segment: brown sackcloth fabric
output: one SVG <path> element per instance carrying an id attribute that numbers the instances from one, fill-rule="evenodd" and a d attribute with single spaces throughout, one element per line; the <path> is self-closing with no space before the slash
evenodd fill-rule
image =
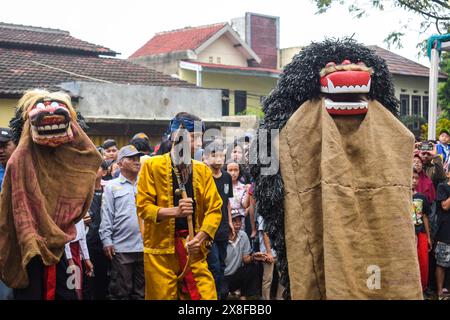
<path id="1" fill-rule="evenodd" d="M 5 174 L 0 202 L 0 278 L 11 288 L 23 288 L 27 286 L 29 281 L 26 271 L 26 265 L 35 255 L 40 255 L 44 264 L 48 265 L 57 264 L 64 250 L 64 245 L 75 237 L 76 230 L 73 224 L 84 216 L 90 205 L 92 199 L 96 174 L 101 162 L 101 157 L 93 144 L 75 121 L 71 124 L 74 136 L 74 141 L 55 148 L 47 147 L 35 144 L 31 138 L 29 120 L 26 120 L 19 144 L 8 163 Z"/>
<path id="2" fill-rule="evenodd" d="M 365 118 L 342 116 L 332 118 L 326 110 L 322 101 L 308 101 L 302 105 L 290 119 L 280 133 L 280 167 L 285 187 L 285 229 L 291 293 L 293 299 L 422 299 L 414 230 L 410 213 L 412 206 L 411 198 L 413 135 L 388 111 L 376 101 L 371 101 Z M 379 289 L 374 280 L 380 279 Z"/>

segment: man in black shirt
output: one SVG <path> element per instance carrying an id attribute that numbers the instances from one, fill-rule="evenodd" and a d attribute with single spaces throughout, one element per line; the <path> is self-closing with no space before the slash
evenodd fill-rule
<path id="1" fill-rule="evenodd" d="M 99 229 L 101 221 L 101 209 L 103 190 L 101 183 L 101 179 L 108 173 L 108 165 L 107 161 L 103 161 L 97 173 L 95 184 L 93 199 L 91 203 L 90 208 L 84 219 L 85 223 L 88 227 L 88 231 L 86 235 L 86 240 L 91 259 L 94 266 L 94 276 L 88 279 L 89 293 L 85 292 L 85 296 L 89 295 L 94 300 L 104 300 L 107 298 L 108 290 L 107 290 L 109 281 L 108 278 L 108 272 L 109 262 L 103 251 L 103 246 L 99 234 Z"/>
<path id="2" fill-rule="evenodd" d="M 436 276 L 437 288 L 439 299 L 449 299 L 443 293 L 443 289 L 446 269 L 450 268 L 450 181 L 448 182 L 439 184 L 437 191 L 437 199 L 438 225 L 438 230 L 436 236 L 436 240 L 437 242 L 435 251 L 436 263 Z M 446 174 L 450 178 L 450 172 Z"/>
<path id="3" fill-rule="evenodd" d="M 220 295 L 224 277 L 225 265 L 225 260 L 227 252 L 227 248 L 230 231 L 234 233 L 233 227 L 231 223 L 231 207 L 228 199 L 233 197 L 232 178 L 226 171 L 222 170 L 225 160 L 225 151 L 223 145 L 217 142 L 213 142 L 207 146 L 204 152 L 205 160 L 208 165 L 212 170 L 215 183 L 223 202 L 222 208 L 222 219 L 216 234 L 209 254 L 207 258 L 208 265 L 215 279 L 217 293 L 219 299 L 226 299 Z"/>

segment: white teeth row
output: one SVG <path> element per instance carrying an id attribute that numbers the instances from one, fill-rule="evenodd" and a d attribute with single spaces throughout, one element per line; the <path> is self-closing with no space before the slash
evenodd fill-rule
<path id="1" fill-rule="evenodd" d="M 342 110 L 366 109 L 368 109 L 368 102 L 363 102 L 365 101 L 359 102 L 334 102 L 326 98 L 325 102 L 325 106 L 327 109 Z"/>
<path id="2" fill-rule="evenodd" d="M 330 93 L 368 93 L 370 90 L 371 78 L 369 81 L 367 85 L 344 86 L 334 86 L 334 85 L 330 79 L 327 79 L 328 83 L 328 87 L 322 86 L 321 87 L 321 92 Z"/>
<path id="3" fill-rule="evenodd" d="M 53 130 L 57 130 L 52 128 L 53 126 L 57 126 L 55 125 L 51 126 L 40 126 L 42 127 L 31 126 L 33 131 L 36 136 L 41 136 L 39 133 L 39 131 L 44 131 Z M 60 129 L 67 128 L 68 128 L 67 131 L 64 131 L 60 133 L 49 135 L 50 134 L 42 135 L 42 136 L 46 138 L 57 137 L 61 137 L 67 135 L 71 130 L 70 126 L 67 125 L 66 127 L 65 124 L 63 128 Z M 50 129 L 45 128 L 47 127 L 50 127 Z M 59 126 L 58 127 L 59 130 L 61 125 Z"/>
<path id="4" fill-rule="evenodd" d="M 67 128 L 67 124 L 63 124 L 57 125 L 55 124 L 50 126 L 50 125 L 36 127 L 40 131 L 48 131 L 52 130 L 65 129 Z"/>
<path id="5" fill-rule="evenodd" d="M 369 109 L 366 107 L 362 107 L 364 106 L 359 107 L 347 106 L 326 106 L 327 109 L 342 110 L 347 110 L 364 109 Z"/>

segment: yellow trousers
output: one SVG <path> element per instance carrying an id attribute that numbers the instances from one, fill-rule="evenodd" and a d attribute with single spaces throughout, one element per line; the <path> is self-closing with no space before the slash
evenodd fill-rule
<path id="1" fill-rule="evenodd" d="M 182 271 L 179 264 L 178 258 L 176 254 L 156 254 L 144 253 L 145 289 L 145 300 L 176 300 L 180 299 L 184 300 L 191 299 L 182 294 L 180 284 L 177 280 L 177 277 Z M 189 265 L 202 300 L 217 300 L 217 294 L 214 279 L 208 268 L 206 257 L 206 253 L 202 253 L 191 257 Z"/>

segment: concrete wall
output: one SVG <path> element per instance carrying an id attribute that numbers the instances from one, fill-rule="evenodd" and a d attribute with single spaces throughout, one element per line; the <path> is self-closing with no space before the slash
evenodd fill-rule
<path id="1" fill-rule="evenodd" d="M 247 115 L 245 116 L 227 116 L 222 118 L 227 119 L 225 120 L 240 122 L 240 127 L 230 127 L 222 128 L 222 133 L 226 138 L 226 143 L 232 143 L 235 139 L 243 137 L 247 133 L 255 134 L 257 129 L 259 126 L 259 118 L 254 115 Z"/>
<path id="2" fill-rule="evenodd" d="M 222 111 L 221 96 L 221 91 L 217 90 L 190 88 L 166 87 L 131 85 L 94 83 L 90 82 L 79 82 L 75 83 L 64 84 L 63 87 L 79 95 L 79 103 L 77 108 L 85 117 L 135 119 L 168 119 L 173 117 L 177 113 L 183 111 L 193 113 L 205 120 L 221 118 Z"/>
<path id="3" fill-rule="evenodd" d="M 247 67 L 247 60 L 239 50 L 235 48 L 229 38 L 224 34 L 205 49 L 199 54 L 197 61 L 201 62 L 219 64 L 238 66 Z M 210 62 L 210 57 L 212 57 L 214 61 Z M 217 59 L 220 58 L 220 60 Z"/>
<path id="4" fill-rule="evenodd" d="M 295 55 L 301 51 L 302 47 L 289 47 L 291 48 L 287 48 L 281 49 L 279 50 L 278 59 L 278 67 L 279 69 L 283 69 L 286 65 L 290 63 Z"/>
<path id="5" fill-rule="evenodd" d="M 9 123 L 9 122 L 14 115 L 15 109 L 15 107 L 18 101 L 18 99 L 0 99 L 0 126 L 3 127 L 8 127 Z"/>
<path id="6" fill-rule="evenodd" d="M 183 51 L 181 52 L 176 52 L 170 53 L 151 56 L 145 56 L 134 58 L 128 58 L 128 61 L 143 66 L 162 72 L 169 75 L 177 74 L 179 66 L 179 61 L 185 59 L 196 59 L 196 55 L 192 52 L 188 51 Z"/>

